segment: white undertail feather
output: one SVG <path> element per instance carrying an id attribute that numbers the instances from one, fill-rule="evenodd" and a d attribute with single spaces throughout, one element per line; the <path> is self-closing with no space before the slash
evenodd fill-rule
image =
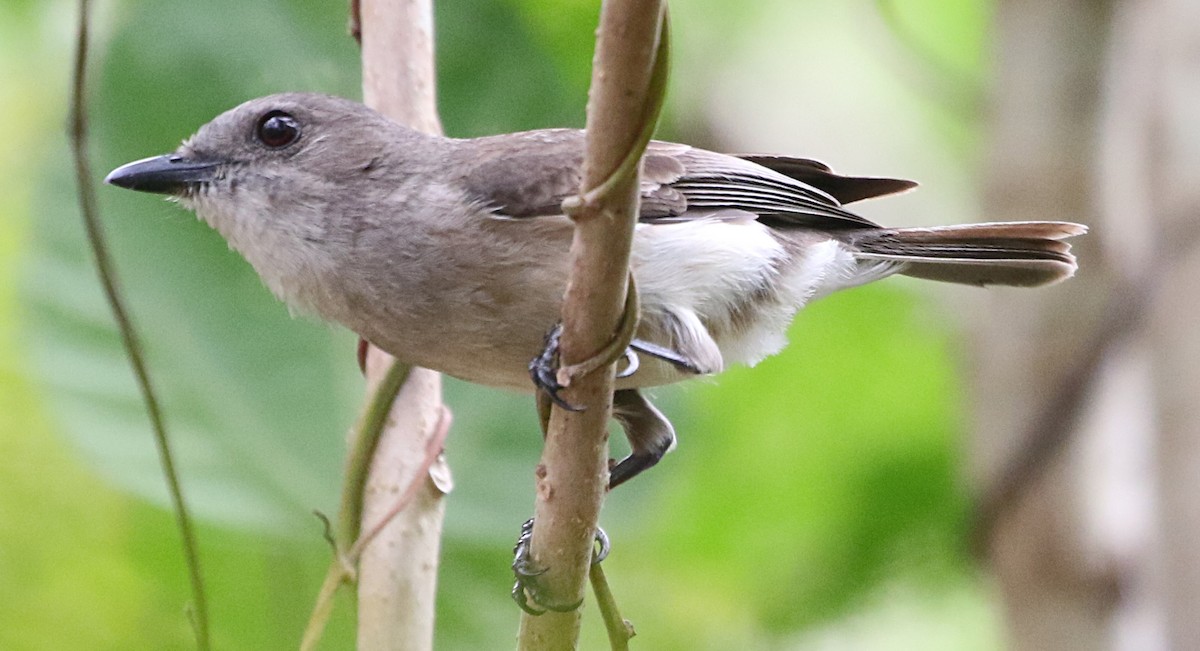
<path id="1" fill-rule="evenodd" d="M 674 317 L 676 333 L 688 340 L 662 343 L 690 349 L 686 351 L 705 372 L 720 372 L 729 362 L 742 362 L 739 355 L 730 355 L 712 336 L 711 330 L 722 330 L 722 325 L 745 297 L 769 281 L 775 273 L 775 264 L 784 258 L 786 252 L 767 227 L 756 221 L 724 221 L 712 219 L 675 224 L 638 224 L 632 254 L 632 263 L 638 283 L 639 296 L 646 316 L 667 314 Z M 695 247 L 698 238 L 721 246 Z M 708 316 L 707 328 L 697 314 Z"/>
<path id="2" fill-rule="evenodd" d="M 858 261 L 846 244 L 830 239 L 819 239 L 803 247 L 801 255 L 791 255 L 769 227 L 757 221 L 698 220 L 679 224 L 638 225 L 632 257 L 645 316 L 673 324 L 675 341 L 666 342 L 692 357 L 705 372 L 715 373 L 732 364 L 753 365 L 787 346 L 786 331 L 797 311 L 813 298 L 892 274 L 899 266 L 890 262 Z M 709 243 L 704 247 L 694 246 L 698 239 Z"/>
<path id="3" fill-rule="evenodd" d="M 765 358 L 781 351 L 787 344 L 786 331 L 797 311 L 806 304 L 830 277 L 840 275 L 842 265 L 853 264 L 849 255 L 842 255 L 842 245 L 830 240 L 805 248 L 803 257 L 780 260 L 775 283 L 775 294 L 770 299 L 757 304 L 753 316 L 744 328 L 732 331 L 721 340 L 722 349 L 730 361 L 753 366 Z"/>

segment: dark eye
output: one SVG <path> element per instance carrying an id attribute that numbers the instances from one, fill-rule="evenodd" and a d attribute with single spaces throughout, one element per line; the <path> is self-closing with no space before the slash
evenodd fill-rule
<path id="1" fill-rule="evenodd" d="M 269 148 L 281 148 L 291 144 L 299 138 L 300 128 L 298 121 L 288 113 L 276 110 L 266 113 L 259 121 L 256 131 L 256 138 Z"/>

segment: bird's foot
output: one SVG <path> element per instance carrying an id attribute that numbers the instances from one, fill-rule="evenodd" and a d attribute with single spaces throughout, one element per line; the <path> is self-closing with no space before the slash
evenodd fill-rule
<path id="1" fill-rule="evenodd" d="M 539 582 L 539 577 L 546 572 L 546 568 L 540 568 L 534 565 L 531 555 L 531 547 L 534 519 L 530 518 L 522 524 L 521 531 L 514 548 L 514 560 L 512 566 L 515 577 L 515 583 L 511 594 L 513 599 L 522 610 L 531 615 L 538 616 L 548 611 L 559 612 L 571 612 L 582 606 L 582 600 L 567 604 L 557 604 L 549 601 L 545 596 Z M 601 563 L 607 556 L 611 548 L 609 538 L 603 529 L 597 528 L 595 538 L 598 548 L 593 552 L 592 564 Z"/>
<path id="2" fill-rule="evenodd" d="M 543 351 L 529 363 L 529 369 L 532 380 L 539 390 L 545 392 L 554 404 L 571 411 L 582 411 L 583 407 L 570 404 L 558 394 L 574 380 L 590 374 L 622 358 L 627 360 L 627 367 L 619 373 L 617 377 L 627 377 L 637 371 L 638 361 L 636 353 L 630 346 L 639 322 L 638 294 L 633 276 L 630 272 L 625 302 L 616 333 L 599 351 L 579 363 L 562 366 L 559 351 L 563 327 L 560 322 L 547 334 Z"/>
<path id="3" fill-rule="evenodd" d="M 570 411 L 580 412 L 584 410 L 583 406 L 572 405 L 558 394 L 565 386 L 558 381 L 559 359 L 559 346 L 562 330 L 561 322 L 547 334 L 543 351 L 530 362 L 529 369 L 530 375 L 536 387 L 543 392 L 557 405 Z M 640 360 L 633 345 L 624 350 L 625 367 L 617 372 L 615 376 L 617 379 L 631 377 L 640 367 Z"/>
<path id="4" fill-rule="evenodd" d="M 529 370 L 532 381 L 538 389 L 543 392 L 558 406 L 569 411 L 578 412 L 583 411 L 583 407 L 574 405 L 568 402 L 559 395 L 561 390 L 566 387 L 558 380 L 558 372 L 560 360 L 559 351 L 559 345 L 563 328 L 561 323 L 557 323 L 545 337 L 545 344 L 541 353 L 530 362 Z"/>

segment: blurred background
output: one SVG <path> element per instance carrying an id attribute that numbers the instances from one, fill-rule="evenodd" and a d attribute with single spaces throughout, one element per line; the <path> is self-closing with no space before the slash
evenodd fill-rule
<path id="1" fill-rule="evenodd" d="M 656 392 L 680 434 L 679 448 L 652 471 L 610 496 L 602 519 L 616 546 L 605 567 L 624 614 L 635 623 L 641 649 L 1200 649 L 1200 630 L 1188 608 L 1200 598 L 1200 498 L 1195 366 L 1196 256 L 1161 255 L 1164 229 L 1192 221 L 1200 172 L 1200 17 L 1187 0 L 1123 3 L 1082 0 L 763 0 L 752 3 L 680 0 L 672 4 L 675 67 L 660 137 L 727 151 L 784 153 L 820 159 L 846 174 L 913 177 L 922 189 L 856 207 L 867 217 L 894 226 L 996 219 L 1065 219 L 1091 224 L 1094 233 L 1079 242 L 1080 278 L 1039 291 L 952 289 L 898 278 L 823 299 L 797 316 L 786 352 L 753 368 Z M 0 0 L 0 518 L 0 649 L 191 649 L 184 567 L 150 432 L 83 240 L 64 131 L 75 6 L 67 0 Z M 294 648 L 330 557 L 313 511 L 335 512 L 345 436 L 362 394 L 350 333 L 289 315 L 223 241 L 187 212 L 153 197 L 103 188 L 99 198 L 123 284 L 165 404 L 188 499 L 198 519 L 217 649 Z M 249 98 L 290 89 L 360 97 L 358 49 L 346 33 L 346 3 L 313 0 L 107 1 L 96 5 L 91 95 L 93 160 L 97 178 L 120 163 L 168 151 L 212 116 Z M 436 635 L 440 649 L 510 648 L 519 614 L 510 600 L 512 542 L 533 504 L 532 473 L 541 445 L 530 399 L 446 380 L 455 422 L 446 451 L 457 485 L 448 502 Z M 440 109 L 448 135 L 468 136 L 551 126 L 582 126 L 598 4 L 593 0 L 444 0 L 437 5 Z M 342 601 L 324 648 L 351 648 L 350 607 Z M 606 648 L 603 629 L 589 600 L 581 648 Z"/>

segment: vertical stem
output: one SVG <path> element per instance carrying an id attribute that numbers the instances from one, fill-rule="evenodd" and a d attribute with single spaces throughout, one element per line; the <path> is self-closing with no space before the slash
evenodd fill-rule
<path id="1" fill-rule="evenodd" d="M 629 641 L 635 633 L 631 624 L 622 617 L 608 583 L 602 565 L 598 563 L 592 565 L 589 572 L 589 576 L 601 615 L 604 622 L 612 651 L 628 651 Z"/>
<path id="2" fill-rule="evenodd" d="M 69 134 L 73 153 L 79 201 L 88 240 L 93 252 L 98 275 L 112 312 L 150 420 L 160 462 L 180 534 L 192 595 L 190 612 L 197 648 L 206 651 L 210 648 L 208 610 L 197 540 L 175 466 L 165 423 L 134 326 L 124 304 L 118 281 L 98 215 L 91 167 L 87 149 L 86 75 L 89 37 L 89 0 L 80 0 L 76 55 L 74 66 Z"/>
<path id="3" fill-rule="evenodd" d="M 361 417 L 360 426 L 355 428 L 347 458 L 342 501 L 339 512 L 335 539 L 342 545 L 349 545 L 358 538 L 363 521 L 363 503 L 372 460 L 376 453 L 393 403 L 401 388 L 408 378 L 411 368 L 399 363 L 395 363 L 386 369 L 382 376 L 377 378 L 368 396 L 368 402 Z"/>
<path id="4" fill-rule="evenodd" d="M 435 435 L 442 413 L 440 375 L 427 369 L 413 367 L 390 412 L 388 426 L 376 449 L 365 491 L 361 525 L 368 528 L 386 516 L 416 472 L 427 472 L 430 476 L 407 507 L 386 525 L 364 550 L 359 567 L 358 596 L 358 649 L 421 650 L 432 649 L 435 599 L 445 495 L 451 488 L 449 469 L 440 457 L 428 471 L 421 468 L 429 438 Z M 432 0 L 361 0 L 358 4 L 363 60 L 363 95 L 366 104 L 395 120 L 425 132 L 442 133 L 436 109 Z M 372 390 L 395 360 L 372 346 L 367 357 L 368 393 Z"/>
<path id="5" fill-rule="evenodd" d="M 563 364 L 577 364 L 604 348 L 616 335 L 626 298 L 630 248 L 638 212 L 637 167 L 617 172 L 631 153 L 640 158 L 648 122 L 654 122 L 662 88 L 655 85 L 656 58 L 664 9 L 660 1 L 606 0 L 602 6 L 588 110 L 586 147 L 581 195 L 604 185 L 605 191 L 585 201 L 573 216 L 576 226 L 571 252 L 572 264 L 564 301 L 561 355 Z M 557 604 L 573 604 L 583 599 L 599 514 L 607 484 L 607 431 L 613 387 L 613 365 L 578 379 L 566 391 L 568 401 L 586 407 L 582 413 L 553 408 L 543 456 L 537 470 L 537 499 L 531 551 L 534 563 L 547 571 L 538 578 L 544 597 Z M 581 619 L 578 609 L 568 612 L 548 612 L 540 616 L 522 615 L 519 637 L 519 649 L 575 649 Z"/>
<path id="6" fill-rule="evenodd" d="M 363 102 L 398 122 L 427 133 L 442 134 L 436 103 L 436 74 L 434 44 L 433 0 L 359 0 L 360 23 L 363 67 Z"/>

